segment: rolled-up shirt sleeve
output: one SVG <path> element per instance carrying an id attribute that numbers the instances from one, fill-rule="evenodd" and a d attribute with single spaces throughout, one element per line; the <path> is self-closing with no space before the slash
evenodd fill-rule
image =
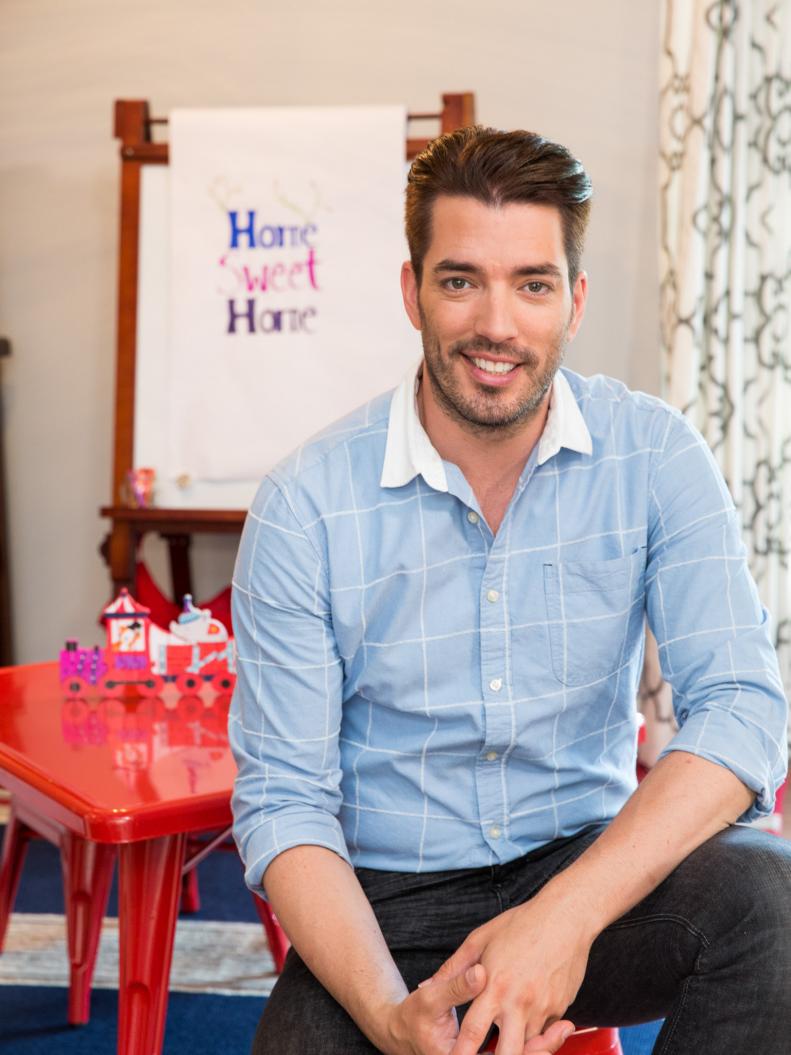
<path id="1" fill-rule="evenodd" d="M 663 752 L 686 751 L 730 769 L 757 797 L 741 821 L 749 821 L 772 811 L 776 790 L 786 775 L 788 709 L 771 638 L 769 616 L 761 603 L 748 566 L 736 511 L 717 464 L 700 434 L 681 415 L 671 414 L 664 419 L 660 449 L 650 485 L 646 593 L 648 621 L 657 640 L 663 676 L 673 688 L 673 706 L 680 729 Z"/>
<path id="2" fill-rule="evenodd" d="M 274 479 L 268 478 L 263 482 L 246 520 L 235 567 L 232 602 L 237 655 L 237 680 L 229 715 L 229 740 L 238 769 L 232 801 L 235 839 L 245 866 L 245 880 L 250 888 L 261 895 L 264 872 L 275 856 L 292 846 L 308 844 L 323 846 L 350 860 L 337 814 L 341 805 L 339 743 L 342 691 L 342 664 L 332 632 L 327 575 L 317 548 L 299 523 L 287 497 Z"/>

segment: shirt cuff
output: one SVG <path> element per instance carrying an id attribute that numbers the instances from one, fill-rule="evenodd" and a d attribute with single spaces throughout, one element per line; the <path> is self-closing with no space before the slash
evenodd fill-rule
<path id="1" fill-rule="evenodd" d="M 335 852 L 352 867 L 351 861 L 340 824 L 335 817 L 320 812 L 300 810 L 282 812 L 266 820 L 246 836 L 242 855 L 245 865 L 245 882 L 252 891 L 266 900 L 263 884 L 264 873 L 275 857 L 286 850 L 299 845 L 311 845 L 324 847 Z"/>
<path id="2" fill-rule="evenodd" d="M 729 770 L 751 790 L 756 793 L 756 800 L 745 813 L 737 819 L 739 823 L 747 823 L 773 813 L 776 791 L 785 777 L 787 767 L 785 753 L 778 750 L 773 740 L 760 728 L 745 724 L 737 714 L 719 709 L 708 708 L 690 716 L 659 756 L 661 758 L 672 751 L 683 751 L 720 765 Z"/>

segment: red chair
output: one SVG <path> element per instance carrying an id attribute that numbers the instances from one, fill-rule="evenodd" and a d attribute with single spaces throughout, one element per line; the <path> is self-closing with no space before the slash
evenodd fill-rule
<path id="1" fill-rule="evenodd" d="M 580 1030 L 571 1035 L 559 1051 L 559 1055 L 623 1055 L 617 1029 L 611 1028 L 594 1028 Z M 489 1052 L 495 1052 L 497 1040 L 496 1034 L 484 1051 Z"/>

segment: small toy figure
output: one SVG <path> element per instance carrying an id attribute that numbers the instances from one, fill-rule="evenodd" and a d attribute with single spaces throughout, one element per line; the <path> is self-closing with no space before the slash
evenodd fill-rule
<path id="1" fill-rule="evenodd" d="M 127 505 L 133 508 L 150 508 L 153 504 L 155 477 L 155 472 L 154 468 L 144 467 L 142 468 L 128 470 L 126 474 L 124 497 Z"/>
<path id="2" fill-rule="evenodd" d="M 183 609 L 176 621 L 171 621 L 169 628 L 171 633 L 182 639 L 193 641 L 212 640 L 217 642 L 228 640 L 228 632 L 224 625 L 218 620 L 213 618 L 210 609 L 200 609 L 194 606 L 191 594 L 185 594 L 183 601 Z"/>

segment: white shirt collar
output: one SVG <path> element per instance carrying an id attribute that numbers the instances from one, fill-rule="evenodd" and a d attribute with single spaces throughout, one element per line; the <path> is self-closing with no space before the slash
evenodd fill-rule
<path id="1" fill-rule="evenodd" d="M 568 381 L 562 371 L 558 370 L 554 377 L 550 395 L 550 403 L 546 423 L 539 442 L 537 464 L 541 465 L 564 448 L 588 455 L 592 455 L 592 439 L 579 406 Z"/>
<path id="2" fill-rule="evenodd" d="M 390 409 L 385 455 L 380 482 L 381 487 L 400 487 L 408 483 L 417 475 L 421 475 L 432 489 L 443 492 L 448 490 L 447 478 L 441 457 L 432 444 L 420 421 L 416 399 L 419 372 L 423 362 L 422 357 L 407 373 L 393 396 Z M 538 446 L 537 462 L 540 466 L 564 447 L 589 456 L 592 452 L 591 436 L 567 379 L 559 369 L 552 383 L 548 415 Z"/>

